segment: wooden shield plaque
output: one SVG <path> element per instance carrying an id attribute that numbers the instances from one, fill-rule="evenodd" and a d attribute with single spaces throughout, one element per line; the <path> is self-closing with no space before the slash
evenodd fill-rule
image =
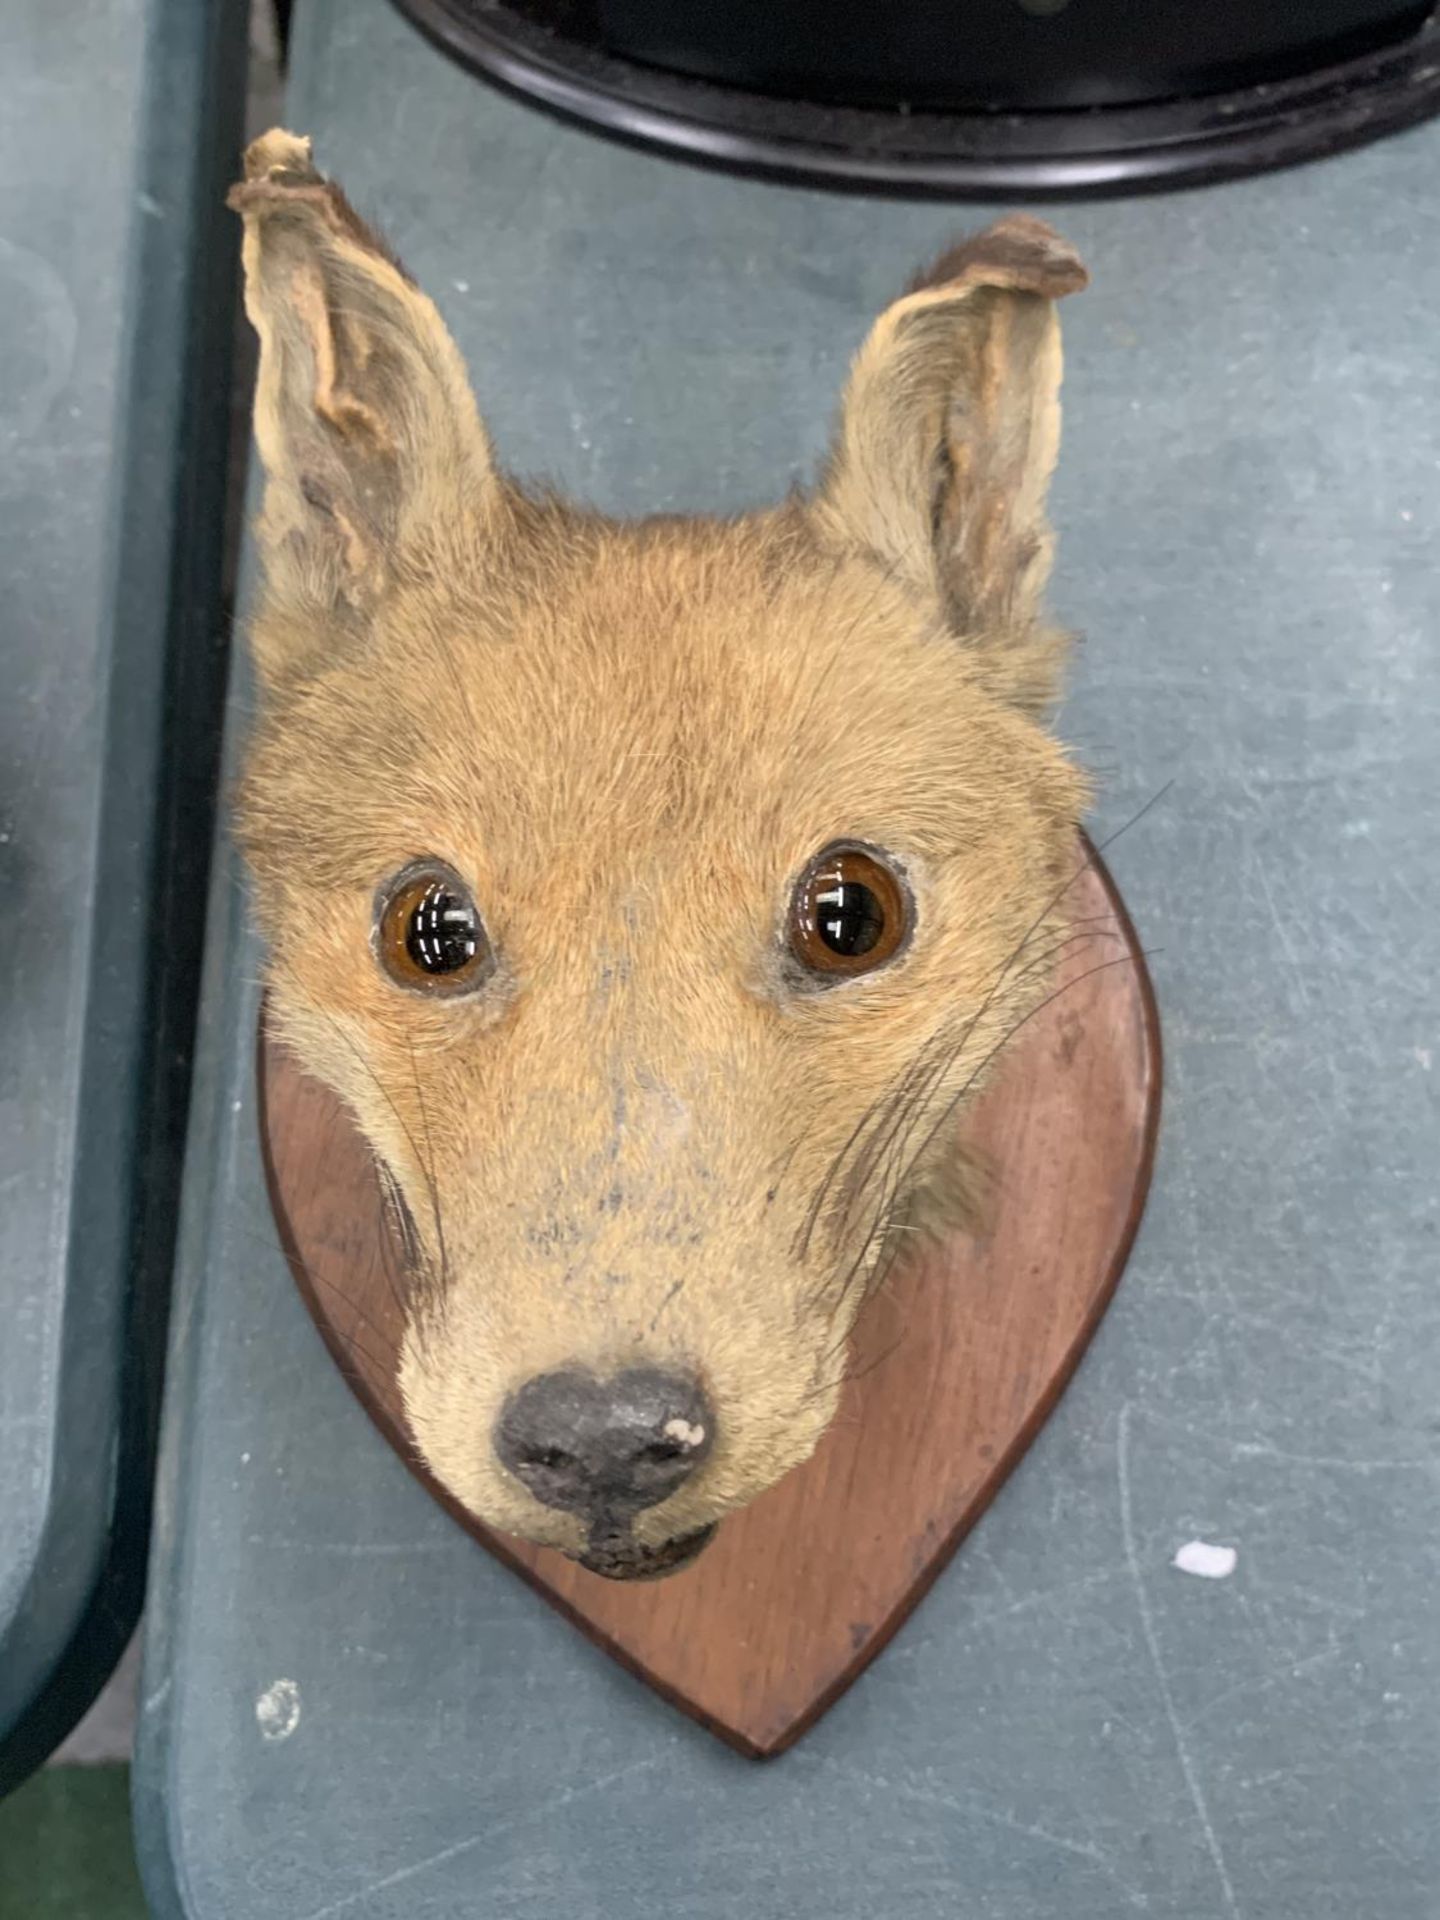
<path id="1" fill-rule="evenodd" d="M 749 1756 L 774 1756 L 794 1741 L 880 1652 L 941 1570 L 1047 1417 L 1109 1301 L 1133 1240 L 1148 1186 L 1159 1111 L 1159 1030 L 1146 966 L 1110 877 L 1095 857 L 1070 890 L 1074 914 L 1097 933 L 1076 945 L 1051 997 L 1012 1040 L 997 1078 L 961 1123 L 996 1173 L 994 1224 L 983 1241 L 961 1236 L 897 1271 L 865 1309 L 853 1340 L 854 1362 L 838 1416 L 811 1460 L 721 1527 L 712 1545 L 689 1567 L 657 1582 L 612 1583 L 549 1551 L 494 1533 L 467 1515 L 426 1472 L 407 1436 L 395 1373 L 401 1330 L 379 1181 L 369 1152 L 337 1100 L 262 1035 L 259 1062 L 261 1128 L 273 1207 L 295 1278 L 320 1331 L 376 1426 L 457 1521 L 623 1665 Z"/>

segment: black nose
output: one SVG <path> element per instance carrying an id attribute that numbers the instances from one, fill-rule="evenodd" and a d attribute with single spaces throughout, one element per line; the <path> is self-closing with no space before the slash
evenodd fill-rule
<path id="1" fill-rule="evenodd" d="M 632 1516 L 668 1498 L 711 1452 L 715 1420 L 705 1395 L 693 1379 L 652 1369 L 633 1369 L 606 1381 L 579 1370 L 561 1370 L 532 1378 L 510 1397 L 495 1431 L 495 1447 L 502 1462 L 542 1503 L 596 1520 Z"/>

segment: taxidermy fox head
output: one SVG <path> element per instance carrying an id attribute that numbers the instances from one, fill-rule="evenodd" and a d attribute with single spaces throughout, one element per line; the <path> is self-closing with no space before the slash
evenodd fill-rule
<path id="1" fill-rule="evenodd" d="M 268 481 L 257 535 L 266 574 L 252 629 L 261 697 L 239 820 L 269 948 L 269 1019 L 304 1067 L 346 1101 L 380 1163 L 410 1257 L 401 1387 L 412 1438 L 430 1471 L 479 1519 L 623 1578 L 684 1565 L 718 1521 L 808 1457 L 835 1412 L 853 1317 L 897 1250 L 967 1217 L 953 1118 L 1046 982 L 1075 853 L 1084 782 L 1044 726 L 1063 645 L 1041 609 L 1052 549 L 1043 506 L 1059 438 L 1057 298 L 1085 284 L 1082 265 L 1048 227 L 1014 216 L 955 249 L 880 317 L 853 364 L 828 465 L 815 493 L 732 520 L 613 520 L 521 488 L 497 465 L 459 356 L 435 307 L 312 164 L 308 141 L 275 131 L 254 144 L 231 202 L 244 218 L 248 310 L 261 342 L 254 426 Z"/>

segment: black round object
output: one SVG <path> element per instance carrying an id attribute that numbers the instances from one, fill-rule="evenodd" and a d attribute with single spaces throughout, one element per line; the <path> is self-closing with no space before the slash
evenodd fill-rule
<path id="1" fill-rule="evenodd" d="M 1440 111 L 1440 22 L 1431 5 L 1395 0 L 1307 0 L 1291 9 L 1257 7 L 1252 0 L 1147 0 L 971 0 L 971 12 L 947 0 L 848 0 L 842 12 L 855 34 L 826 31 L 831 45 L 822 59 L 793 24 L 799 0 L 713 0 L 705 7 L 677 6 L 673 0 L 394 0 L 446 53 L 507 90 L 603 133 L 702 163 L 806 184 L 919 196 L 1038 197 L 1129 192 L 1235 178 L 1357 146 Z M 929 24 L 986 21 L 996 30 L 966 43 L 966 60 L 937 59 L 925 35 L 896 35 L 893 22 L 906 13 Z M 867 21 L 880 38 L 857 59 Z M 1108 40 L 1096 24 L 1108 13 L 1116 25 Z M 1173 5 L 1176 32 L 1158 31 Z"/>
<path id="2" fill-rule="evenodd" d="M 1432 10 L 1431 0 L 1166 0 L 874 0 L 705 0 L 703 5 L 676 4 L 676 0 L 589 0 L 591 31 L 609 51 L 676 72 L 790 98 L 873 106 L 998 111 L 1081 108 L 1189 98 L 1289 78 L 1372 51 L 1411 33 Z M 572 0 L 571 32 L 583 16 Z"/>

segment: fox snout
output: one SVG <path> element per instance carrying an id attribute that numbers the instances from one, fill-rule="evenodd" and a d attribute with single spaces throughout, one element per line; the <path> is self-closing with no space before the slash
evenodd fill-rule
<path id="1" fill-rule="evenodd" d="M 622 1577 L 644 1571 L 647 1557 L 634 1547 L 632 1522 L 637 1514 L 670 1498 L 710 1454 L 714 1443 L 715 1416 L 698 1381 L 682 1374 L 632 1368 L 605 1382 L 581 1370 L 561 1370 L 534 1377 L 511 1396 L 495 1429 L 494 1446 L 501 1463 L 543 1504 L 578 1516 L 586 1533 L 585 1564 Z M 689 1536 L 697 1551 L 709 1533 Z"/>
<path id="2" fill-rule="evenodd" d="M 1086 783 L 1047 728 L 1066 642 L 1042 606 L 1053 546 L 1044 501 L 1059 442 L 1059 298 L 1085 284 L 1084 267 L 1050 228 L 1016 215 L 955 248 L 878 318 L 854 360 L 828 465 L 813 493 L 725 522 L 676 517 L 620 523 L 520 486 L 500 468 L 442 317 L 292 134 L 256 141 L 230 202 L 243 217 L 247 307 L 261 340 L 254 423 L 267 483 L 256 536 L 265 571 L 250 634 L 261 695 L 239 802 L 277 1037 L 349 1106 L 387 1181 L 406 1256 L 400 1387 L 414 1443 L 433 1475 L 479 1519 L 623 1579 L 667 1572 L 692 1560 L 718 1522 L 810 1456 L 836 1412 L 855 1315 L 896 1258 L 976 1219 L 954 1125 L 1075 938 L 1063 910 Z"/>

